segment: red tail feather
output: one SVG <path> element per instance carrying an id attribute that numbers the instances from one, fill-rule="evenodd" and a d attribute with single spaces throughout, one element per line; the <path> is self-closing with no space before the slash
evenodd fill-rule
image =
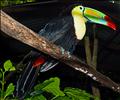
<path id="1" fill-rule="evenodd" d="M 38 57 L 33 63 L 33 67 L 37 67 L 41 65 L 45 62 L 45 59 L 42 57 Z"/>

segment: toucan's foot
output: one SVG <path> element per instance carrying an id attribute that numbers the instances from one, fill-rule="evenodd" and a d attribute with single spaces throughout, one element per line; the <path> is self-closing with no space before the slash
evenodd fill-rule
<path id="1" fill-rule="evenodd" d="M 68 56 L 68 58 L 71 58 L 71 56 L 70 52 L 67 52 Z"/>
<path id="2" fill-rule="evenodd" d="M 59 47 L 61 48 L 62 55 L 66 54 L 65 53 L 65 49 L 63 47 Z"/>

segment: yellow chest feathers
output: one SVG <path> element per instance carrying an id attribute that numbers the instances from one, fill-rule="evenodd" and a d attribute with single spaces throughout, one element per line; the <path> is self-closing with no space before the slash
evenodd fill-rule
<path id="1" fill-rule="evenodd" d="M 78 15 L 73 15 L 73 19 L 74 23 L 75 33 L 78 40 L 82 40 L 84 36 L 86 31 L 86 27 L 84 18 Z"/>

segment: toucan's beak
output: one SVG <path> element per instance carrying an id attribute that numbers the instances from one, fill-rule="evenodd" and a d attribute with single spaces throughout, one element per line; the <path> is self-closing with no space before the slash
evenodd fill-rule
<path id="1" fill-rule="evenodd" d="M 99 11 L 91 8 L 85 7 L 84 12 L 83 11 L 84 16 L 87 20 L 87 21 L 100 24 L 107 26 L 113 29 L 114 30 L 116 30 L 116 26 L 114 22 L 110 19 L 110 17 Z"/>

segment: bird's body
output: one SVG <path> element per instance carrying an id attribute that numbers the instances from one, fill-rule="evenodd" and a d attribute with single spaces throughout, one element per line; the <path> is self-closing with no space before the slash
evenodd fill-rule
<path id="1" fill-rule="evenodd" d="M 39 35 L 44 37 L 50 41 L 51 42 L 59 46 L 63 49 L 70 52 L 71 53 L 73 53 L 78 42 L 78 41 L 74 32 L 74 27 L 73 22 L 72 20 L 71 22 L 72 18 L 71 16 L 66 16 L 66 17 L 54 19 L 52 20 L 44 26 L 44 28 L 39 31 Z M 44 66 L 45 65 L 41 66 L 41 70 L 39 71 L 43 72 L 48 70 L 52 68 L 53 66 L 58 64 L 58 61 L 56 60 L 50 59 L 52 60 L 48 60 L 50 61 L 46 63 L 51 65 L 48 66 L 50 67 Z"/>
<path id="2" fill-rule="evenodd" d="M 61 47 L 61 49 L 68 51 L 71 53 L 74 51 L 77 44 L 79 40 L 83 39 L 84 36 L 86 31 L 86 27 L 85 23 L 88 22 L 92 22 L 102 24 L 110 27 L 113 29 L 115 29 L 116 28 L 111 19 L 108 25 L 104 19 L 105 17 L 106 19 L 106 15 L 96 10 L 88 8 L 86 8 L 82 6 L 75 6 L 71 11 L 69 15 L 67 16 L 57 18 L 52 20 L 45 25 L 43 29 L 39 29 L 41 30 L 38 32 L 40 36 L 42 36 L 47 39 L 51 42 Z M 20 98 L 24 98 L 24 97 L 29 91 L 33 85 L 34 82 L 37 76 L 37 74 L 39 71 L 44 72 L 56 66 L 60 62 L 50 57 L 47 57 L 41 53 L 35 52 L 33 52 L 29 55 L 32 56 L 32 59 L 30 59 L 25 69 L 25 70 L 18 80 L 16 88 L 16 95 Z M 93 12 L 94 15 L 92 16 L 93 15 L 89 12 Z M 99 22 L 100 21 L 98 19 L 103 20 Z"/>
<path id="3" fill-rule="evenodd" d="M 51 42 L 61 47 L 61 49 L 63 49 L 70 52 L 71 53 L 73 53 L 78 42 L 78 41 L 74 32 L 74 25 L 72 20 L 71 22 L 72 17 L 70 16 L 66 16 L 66 17 L 54 19 L 49 22 L 45 25 L 43 29 L 42 29 L 37 33 L 41 36 L 42 36 L 47 39 Z M 27 66 L 20 79 L 18 80 L 17 85 L 17 89 L 16 87 L 17 92 L 17 96 L 23 98 L 24 96 L 32 86 L 37 76 L 37 74 L 40 70 L 40 72 L 44 72 L 52 68 L 58 64 L 60 63 L 56 60 L 50 57 L 46 57 L 42 54 L 35 51 L 33 51 L 29 54 L 32 55 L 33 60 L 32 58 L 27 65 Z M 41 61 L 42 59 L 42 63 Z"/>
<path id="4" fill-rule="evenodd" d="M 45 37 L 45 38 L 59 46 L 63 47 L 64 49 L 68 51 L 73 52 L 73 51 L 75 48 L 75 44 L 77 43 L 77 39 L 75 34 L 74 31 L 74 27 L 73 23 L 72 18 L 71 16 L 66 16 L 66 17 L 54 19 L 50 21 L 50 22 L 46 24 L 44 28 L 39 31 L 39 35 Z"/>

